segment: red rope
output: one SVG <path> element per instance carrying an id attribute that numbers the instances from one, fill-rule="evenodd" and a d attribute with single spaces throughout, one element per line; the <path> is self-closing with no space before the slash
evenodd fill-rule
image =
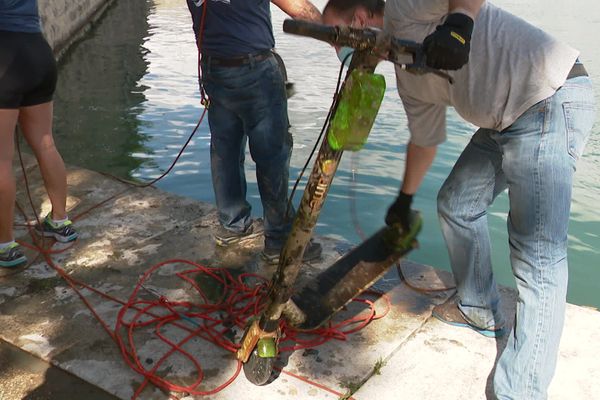
<path id="1" fill-rule="evenodd" d="M 128 300 L 122 301 L 72 277 L 52 260 L 52 255 L 64 252 L 73 247 L 73 242 L 64 248 L 56 250 L 37 240 L 31 224 L 26 224 L 33 243 L 19 241 L 22 245 L 38 252 L 38 257 L 42 256 L 48 265 L 58 273 L 78 296 L 107 333 L 117 344 L 127 365 L 145 378 L 131 399 L 136 399 L 149 383 L 168 391 L 199 395 L 210 395 L 221 391 L 233 382 L 240 373 L 242 365 L 238 360 L 234 373 L 222 383 L 209 390 L 198 389 L 204 378 L 201 364 L 195 357 L 184 350 L 183 346 L 193 338 L 201 338 L 228 352 L 235 353 L 240 345 L 225 336 L 235 327 L 243 331 L 250 320 L 260 314 L 269 284 L 266 279 L 250 273 L 244 273 L 234 278 L 227 269 L 209 268 L 186 260 L 176 259 L 156 264 L 145 272 L 136 285 Z M 325 327 L 308 332 L 295 330 L 282 321 L 281 326 L 280 352 L 284 352 L 317 347 L 331 340 L 346 340 L 348 335 L 363 328 L 373 320 L 381 318 L 390 310 L 390 299 L 384 295 L 385 307 L 383 313 L 376 312 L 373 301 L 363 298 L 353 300 L 368 305 L 368 313 L 336 323 L 331 322 Z M 156 271 L 165 266 L 174 264 L 192 267 L 175 274 L 192 288 L 202 303 L 173 301 L 161 296 L 152 301 L 140 297 L 140 292 Z M 189 360 L 196 370 L 196 379 L 187 386 L 172 382 L 166 377 L 159 376 L 158 369 L 167 363 L 170 356 L 178 354 Z M 147 369 L 139 358 L 135 338 L 149 330 L 170 348 L 151 368 Z M 113 330 L 95 310 L 92 304 L 82 293 L 83 289 L 122 305 Z M 218 301 L 212 303 L 194 278 L 200 275 L 223 287 L 222 296 Z M 172 327 L 186 331 L 186 336 L 178 342 L 173 341 L 163 332 Z M 124 194 L 128 188 L 86 210 L 80 217 Z M 295 376 L 299 379 L 332 393 L 339 394 L 331 389 L 302 377 Z M 17 208 L 27 221 L 27 216 L 22 207 L 17 204 Z M 371 291 L 365 295 L 382 295 Z M 194 328 L 190 328 L 190 321 L 194 321 Z"/>
<path id="2" fill-rule="evenodd" d="M 279 371 L 287 375 L 304 382 L 321 389 L 331 393 L 342 398 L 349 400 L 356 400 L 352 397 L 343 397 L 347 394 L 338 392 L 326 386 L 310 380 L 300 375 L 292 373 L 293 372 L 286 371 L 278 367 L 274 367 Z"/>
<path id="3" fill-rule="evenodd" d="M 234 373 L 221 384 L 210 390 L 198 390 L 205 377 L 200 362 L 182 347 L 193 338 L 201 338 L 233 354 L 240 346 L 224 335 L 234 326 L 243 331 L 250 318 L 256 317 L 261 311 L 268 284 L 266 279 L 252 274 L 243 274 L 235 279 L 227 269 L 210 268 L 185 260 L 170 260 L 154 265 L 140 278 L 128 300 L 124 302 L 72 277 L 51 260 L 51 252 L 38 248 L 47 263 L 61 276 L 80 298 L 104 329 L 120 348 L 124 360 L 129 367 L 145 378 L 131 399 L 137 398 L 149 383 L 169 391 L 201 396 L 217 393 L 232 383 L 240 373 L 242 364 L 238 362 Z M 299 332 L 282 322 L 282 338 L 280 343 L 293 342 L 289 345 L 280 347 L 281 352 L 312 348 L 333 340 L 347 340 L 347 335 L 361 329 L 373 320 L 381 318 L 386 315 L 390 307 L 389 297 L 383 295 L 387 308 L 380 314 L 376 312 L 372 301 L 364 298 L 354 300 L 370 306 L 367 315 L 355 317 L 308 332 Z M 173 301 L 163 297 L 150 301 L 140 298 L 140 292 L 156 271 L 162 267 L 173 264 L 188 265 L 194 267 L 175 274 L 181 279 L 190 284 L 204 303 Z M 159 376 L 157 371 L 175 353 L 182 355 L 192 363 L 196 371 L 196 378 L 191 384 L 186 386 L 174 383 L 167 378 Z M 136 334 L 146 333 L 149 329 L 170 348 L 151 369 L 147 369 L 137 354 Z M 95 310 L 92 304 L 82 293 L 82 289 L 86 289 L 107 299 L 122 305 L 117 317 L 115 328 L 111 329 Z M 204 275 L 223 286 L 223 297 L 219 302 L 211 303 L 193 278 L 194 275 Z M 172 326 L 188 333 L 180 342 L 173 342 L 164 332 Z M 296 375 L 297 378 L 333 393 L 338 392 Z M 190 328 L 188 321 L 195 321 L 196 328 Z M 253 286 L 246 283 L 249 279 L 257 281 Z M 133 316 L 127 317 L 132 310 Z"/>
<path id="4" fill-rule="evenodd" d="M 222 384 L 211 390 L 199 390 L 198 386 L 203 382 L 203 373 L 200 363 L 182 347 L 192 338 L 199 337 L 231 353 L 235 353 L 240 346 L 224 335 L 234 326 L 243 331 L 249 320 L 260 313 L 267 291 L 267 280 L 252 274 L 244 274 L 236 279 L 225 269 L 208 268 L 186 260 L 171 260 L 157 264 L 147 271 L 140 279 L 126 304 L 120 310 L 115 329 L 117 342 L 128 365 L 145 378 L 144 384 L 139 388 L 134 397 L 138 395 L 148 382 L 167 390 L 195 395 L 210 395 L 222 390 L 234 380 L 240 372 L 240 362 L 234 374 Z M 383 296 L 386 301 L 386 308 L 382 314 L 376 313 L 373 302 L 363 298 L 355 300 L 369 305 L 369 312 L 365 315 L 351 318 L 335 324 L 330 323 L 328 327 L 306 332 L 299 332 L 282 322 L 282 336 L 281 343 L 292 342 L 289 346 L 281 346 L 281 352 L 317 347 L 331 340 L 347 340 L 347 335 L 361 329 L 373 320 L 384 317 L 390 309 L 389 297 Z M 189 283 L 195 291 L 194 295 L 204 299 L 204 303 L 199 304 L 186 302 L 171 301 L 162 296 L 154 301 L 143 300 L 139 296 L 140 291 L 158 269 L 171 264 L 189 265 L 195 268 L 175 273 L 179 278 Z M 157 371 L 166 360 L 176 352 L 191 361 L 198 372 L 193 383 L 187 386 L 179 385 L 157 375 Z M 152 328 L 157 336 L 170 348 L 151 369 L 147 369 L 139 358 L 136 348 L 136 333 L 140 331 L 145 332 Z M 219 302 L 209 303 L 206 295 L 192 277 L 202 275 L 223 287 L 222 298 Z M 170 324 L 175 324 L 189 333 L 183 339 L 176 343 L 170 340 L 163 332 Z M 194 321 L 195 329 L 190 328 L 184 323 Z M 248 279 L 259 281 L 253 285 L 246 283 Z M 133 310 L 133 317 L 125 318 Z M 152 319 L 143 319 L 150 314 Z M 300 339 L 300 335 L 310 339 Z M 124 329 L 126 334 L 120 333 Z"/>
<path id="5" fill-rule="evenodd" d="M 233 382 L 240 373 L 242 365 L 238 360 L 234 373 L 222 383 L 209 390 L 198 389 L 204 378 L 201 364 L 195 357 L 184 350 L 183 346 L 193 338 L 201 338 L 233 354 L 240 346 L 225 335 L 234 327 L 243 331 L 250 320 L 260 314 L 267 291 L 268 283 L 266 279 L 246 272 L 235 277 L 226 269 L 210 268 L 185 260 L 178 259 L 166 261 L 153 266 L 141 277 L 127 301 L 122 301 L 72 277 L 52 260 L 52 255 L 62 253 L 70 249 L 74 243 L 60 249 L 55 249 L 37 238 L 30 223 L 26 225 L 33 243 L 18 241 L 24 246 L 38 252 L 36 259 L 42 256 L 48 265 L 58 273 L 78 296 L 107 333 L 117 344 L 127 365 L 145 379 L 131 398 L 136 399 L 149 383 L 168 391 L 199 395 L 210 395 L 221 391 Z M 280 344 L 289 343 L 280 347 L 281 352 L 312 348 L 333 340 L 346 340 L 348 335 L 363 328 L 373 320 L 381 318 L 386 315 L 390 308 L 389 298 L 383 294 L 386 306 L 382 313 L 376 312 L 373 302 L 366 297 L 353 300 L 368 305 L 369 312 L 360 316 L 334 323 L 330 322 L 326 327 L 307 332 L 298 332 L 282 321 Z M 192 288 L 196 296 L 202 299 L 202 303 L 172 301 L 160 295 L 153 302 L 139 297 L 140 291 L 156 271 L 165 266 L 175 264 L 192 267 L 175 274 Z M 189 360 L 196 370 L 196 379 L 187 386 L 172 382 L 166 377 L 159 376 L 158 369 L 167 363 L 170 356 L 178 354 Z M 139 358 L 135 337 L 149 330 L 169 348 L 151 368 L 147 369 Z M 82 293 L 83 288 L 121 306 L 114 329 L 109 326 L 95 310 L 92 304 Z M 134 187 L 148 187 L 164 177 L 171 171 L 200 125 L 206 113 L 206 107 L 199 122 L 168 170 L 159 177 L 148 183 L 140 184 L 127 183 L 132 185 L 78 214 L 72 219 L 78 219 L 98 208 L 121 196 Z M 218 301 L 212 303 L 194 278 L 200 275 L 223 287 L 222 296 Z M 172 341 L 164 331 L 174 328 L 186 331 L 186 336 L 177 342 Z M 19 147 L 19 155 L 30 204 L 36 214 L 23 161 Z M 302 377 L 297 378 L 335 394 L 339 393 Z M 17 202 L 17 208 L 25 220 L 29 220 L 23 208 Z M 194 322 L 194 328 L 190 328 L 189 323 Z M 370 291 L 369 295 L 381 295 Z"/>
<path id="6" fill-rule="evenodd" d="M 208 0 L 204 0 L 203 9 L 201 21 L 199 29 L 199 36 L 197 39 L 197 48 L 198 54 L 197 61 L 198 77 L 201 96 L 201 104 L 205 107 L 209 107 L 209 100 L 205 92 L 202 81 L 201 61 L 202 57 L 202 44 L 204 32 L 205 21 L 207 12 L 207 8 Z"/>
<path id="7" fill-rule="evenodd" d="M 237 361 L 235 371 L 224 382 L 209 390 L 198 389 L 205 377 L 199 360 L 182 348 L 193 338 L 203 339 L 228 352 L 235 353 L 240 345 L 225 336 L 234 328 L 244 330 L 249 320 L 260 314 L 267 291 L 268 283 L 266 279 L 250 273 L 244 273 L 234 277 L 227 269 L 209 268 L 186 260 L 176 259 L 156 264 L 144 273 L 127 301 L 122 301 L 72 277 L 52 260 L 52 255 L 64 252 L 72 247 L 73 243 L 57 251 L 38 239 L 31 224 L 26 224 L 33 243 L 19 241 L 22 245 L 36 251 L 65 281 L 78 296 L 107 333 L 117 344 L 127 365 L 145 379 L 131 398 L 136 399 L 149 383 L 168 391 L 199 395 L 210 395 L 221 391 L 233 382 L 240 373 L 242 364 Z M 281 352 L 312 348 L 333 340 L 347 340 L 347 335 L 363 328 L 369 323 L 386 315 L 390 307 L 389 299 L 384 294 L 385 308 L 381 313 L 376 312 L 373 302 L 367 298 L 354 299 L 368 306 L 369 311 L 359 317 L 355 317 L 308 332 L 295 330 L 282 321 L 281 325 L 282 335 L 280 344 L 289 343 L 280 347 Z M 156 271 L 165 266 L 174 264 L 191 267 L 175 274 L 193 289 L 196 297 L 203 299 L 201 303 L 173 301 L 159 295 L 152 301 L 140 297 L 140 290 L 147 290 L 144 286 Z M 178 354 L 188 360 L 196 370 L 196 379 L 187 386 L 175 383 L 159 375 L 158 369 L 167 363 L 173 354 Z M 169 348 L 151 368 L 147 369 L 139 358 L 135 338 L 149 330 Z M 121 306 L 114 329 L 109 326 L 95 310 L 92 304 L 82 293 L 83 288 Z M 223 287 L 221 298 L 212 303 L 194 278 L 200 275 Z M 117 198 L 132 188 L 128 187 L 79 214 L 77 219 Z M 185 337 L 177 342 L 171 340 L 165 332 L 174 328 L 186 331 Z M 172 169 L 190 140 L 191 135 L 169 169 L 158 178 L 147 184 L 137 185 L 147 187 L 161 179 Z M 333 393 L 338 393 L 306 378 L 297 378 Z M 17 207 L 25 220 L 29 220 L 23 208 L 17 203 Z M 23 162 L 22 167 L 26 186 L 29 186 Z M 28 189 L 29 201 L 35 211 L 34 204 Z M 194 133 L 205 115 L 205 109 Z M 366 295 L 381 295 L 373 292 Z M 190 328 L 190 322 L 194 323 L 194 328 Z"/>

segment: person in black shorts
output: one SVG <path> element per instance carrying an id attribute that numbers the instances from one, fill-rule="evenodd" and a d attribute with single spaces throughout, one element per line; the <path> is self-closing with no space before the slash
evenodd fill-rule
<path id="1" fill-rule="evenodd" d="M 65 165 L 55 146 L 52 134 L 53 104 L 52 99 L 56 87 L 57 75 L 56 63 L 51 49 L 41 32 L 37 0 L 12 0 L 0 2 L 0 267 L 15 267 L 25 263 L 26 259 L 19 245 L 14 240 L 13 231 L 16 185 L 12 169 L 14 153 L 15 129 L 18 123 L 22 133 L 37 159 L 48 195 L 53 209 L 35 229 L 38 234 L 54 238 L 61 242 L 68 242 L 77 239 L 77 233 L 67 215 L 66 210 L 67 186 Z"/>

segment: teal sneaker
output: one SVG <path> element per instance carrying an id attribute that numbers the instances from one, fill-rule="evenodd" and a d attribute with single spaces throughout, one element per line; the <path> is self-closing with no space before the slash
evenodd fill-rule
<path id="1" fill-rule="evenodd" d="M 23 253 L 19 244 L 13 241 L 11 244 L 4 248 L 0 250 L 0 267 L 10 268 L 19 266 L 27 262 L 27 259 Z"/>
<path id="2" fill-rule="evenodd" d="M 493 326 L 481 327 L 476 325 L 465 316 L 458 306 L 458 298 L 456 294 L 443 303 L 435 306 L 432 310 L 432 316 L 445 323 L 453 326 L 464 327 L 471 329 L 486 337 L 493 338 L 499 338 L 505 335 L 507 331 L 502 321 Z"/>
<path id="3" fill-rule="evenodd" d="M 41 224 L 36 225 L 35 229 L 38 234 L 45 237 L 52 237 L 59 242 L 64 243 L 70 242 L 74 240 L 78 237 L 78 232 L 72 227 L 72 221 L 68 220 L 58 225 L 53 222 L 49 213 L 42 222 Z"/>

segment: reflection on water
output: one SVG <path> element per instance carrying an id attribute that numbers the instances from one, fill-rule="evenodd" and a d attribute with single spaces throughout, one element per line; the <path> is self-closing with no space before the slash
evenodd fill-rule
<path id="1" fill-rule="evenodd" d="M 136 157 L 151 157 L 152 163 L 146 162 L 133 172 L 134 177 L 149 179 L 157 177 L 168 168 L 198 121 L 202 113 L 197 81 L 197 51 L 191 27 L 191 20 L 184 1 L 174 0 L 154 1 L 154 7 L 148 18 L 149 36 L 144 46 L 147 51 L 145 58 L 148 64 L 148 72 L 141 80 L 140 84 L 146 88 L 144 110 L 138 117 L 144 122 L 139 132 L 148 138 L 147 145 L 151 150 L 151 156 L 147 154 L 135 154 Z M 161 188 L 205 201 L 214 202 L 210 175 L 209 150 L 210 138 L 207 121 L 205 120 L 167 179 L 160 183 Z"/>
<path id="2" fill-rule="evenodd" d="M 143 112 L 142 106 L 145 101 L 144 87 L 140 86 L 140 79 L 148 72 L 142 45 L 148 33 L 147 17 L 149 6 L 145 0 L 129 0 L 115 3 L 107 12 L 107 17 L 89 33 L 87 39 L 80 42 L 66 55 L 59 65 L 59 79 L 55 100 L 55 133 L 57 144 L 66 162 L 101 171 L 108 171 L 125 177 L 144 161 L 129 155 L 133 152 L 147 153 L 144 136 L 140 135 L 139 128 L 141 123 L 137 116 Z"/>
<path id="3" fill-rule="evenodd" d="M 129 0 L 117 2 L 87 40 L 77 46 L 61 66 L 61 78 L 57 102 L 57 134 L 60 147 L 68 162 L 94 169 L 147 179 L 157 176 L 168 167 L 198 120 L 201 112 L 197 83 L 196 50 L 186 3 L 178 0 Z M 357 243 L 360 239 L 353 226 L 352 207 L 356 208 L 361 230 L 369 234 L 381 227 L 386 209 L 396 195 L 402 177 L 405 147 L 408 137 L 405 118 L 396 90 L 392 65 L 382 64 L 377 70 L 386 77 L 388 86 L 381 110 L 365 149 L 358 153 L 345 155 L 318 223 L 317 232 Z M 273 18 L 278 50 L 286 61 L 289 79 L 295 82 L 297 93 L 289 102 L 290 118 L 295 142 L 290 177 L 297 176 L 312 148 L 330 105 L 338 74 L 339 62 L 330 46 L 310 39 L 284 34 L 280 28 L 285 15 L 273 6 Z M 600 197 L 600 124 L 597 124 L 584 156 L 579 164 L 575 183 L 570 233 L 570 302 L 600 306 L 600 298 L 597 294 L 600 271 L 597 261 L 600 254 L 600 211 L 593 202 Z M 594 0 L 580 0 L 576 2 L 536 0 L 524 3 L 514 0 L 501 0 L 494 2 L 546 29 L 581 50 L 583 62 L 597 83 L 596 92 L 600 104 L 600 50 L 592 39 L 600 30 L 600 8 Z M 448 269 L 448 259 L 437 221 L 435 200 L 437 192 L 474 129 L 449 111 L 450 138 L 440 148 L 435 162 L 415 200 L 415 206 L 424 213 L 425 226 L 420 238 L 420 248 L 411 255 L 411 259 Z M 209 165 L 209 130 L 205 122 L 175 169 L 159 186 L 166 190 L 205 201 L 214 202 Z M 507 197 L 503 193 L 490 210 L 489 219 L 495 269 L 500 283 L 514 286 L 509 261 L 506 229 Z M 247 156 L 247 177 L 249 184 L 249 198 L 258 216 L 261 212 L 253 164 Z M 326 0 L 318 0 L 314 2 L 321 8 Z"/>

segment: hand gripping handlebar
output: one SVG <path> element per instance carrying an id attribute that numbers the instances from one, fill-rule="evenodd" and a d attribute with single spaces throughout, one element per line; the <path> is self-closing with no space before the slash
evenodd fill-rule
<path id="1" fill-rule="evenodd" d="M 283 25 L 283 32 L 309 37 L 326 42 L 335 46 L 344 46 L 351 47 L 358 51 L 366 51 L 375 56 L 389 61 L 412 73 L 419 74 L 432 73 L 442 77 L 453 83 L 453 79 L 445 72 L 427 66 L 421 44 L 416 42 L 398 39 L 376 28 L 366 28 L 362 29 L 345 26 L 330 26 L 301 20 L 285 19 Z M 412 56 L 412 62 L 400 62 L 406 55 Z"/>

